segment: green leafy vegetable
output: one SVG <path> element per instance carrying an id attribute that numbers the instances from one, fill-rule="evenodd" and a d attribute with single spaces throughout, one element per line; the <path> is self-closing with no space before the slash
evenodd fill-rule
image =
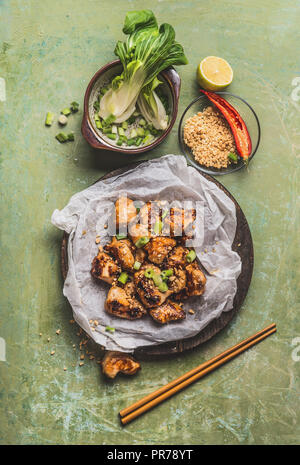
<path id="1" fill-rule="evenodd" d="M 155 91 L 156 87 L 160 85 L 162 81 L 160 81 L 155 77 L 152 82 L 143 88 L 139 95 L 137 102 L 139 108 L 143 116 L 147 121 L 148 123 L 153 125 L 155 129 L 162 130 L 166 130 L 168 123 L 168 116 L 165 108 L 161 100 Z"/>
<path id="2" fill-rule="evenodd" d="M 129 11 L 126 16 L 123 31 L 128 37 L 125 42 L 118 41 L 115 49 L 115 53 L 120 59 L 123 66 L 123 71 L 121 75 L 115 77 L 112 82 L 112 86 L 101 99 L 99 115 L 104 119 L 108 118 L 112 114 L 115 118 L 115 123 L 121 123 L 128 119 L 136 110 L 136 103 L 141 90 L 146 86 L 150 85 L 150 90 L 156 83 L 155 79 L 160 72 L 172 65 L 178 65 L 187 64 L 187 60 L 184 54 L 182 46 L 175 41 L 175 32 L 172 26 L 166 23 L 158 27 L 156 19 L 151 10 Z M 155 106 L 152 100 L 151 111 L 154 111 L 154 120 L 159 127 L 164 124 L 164 115 L 160 106 L 161 101 L 153 96 L 151 91 L 146 87 L 144 93 L 153 97 L 159 110 Z"/>

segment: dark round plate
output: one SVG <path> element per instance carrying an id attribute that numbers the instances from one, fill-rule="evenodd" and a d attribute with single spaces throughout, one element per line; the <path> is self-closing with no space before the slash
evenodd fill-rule
<path id="1" fill-rule="evenodd" d="M 214 320 L 195 336 L 189 338 L 152 346 L 142 347 L 136 349 L 135 354 L 137 357 L 150 356 L 157 356 L 175 354 L 191 349 L 207 341 L 219 332 L 226 327 L 240 309 L 247 294 L 252 277 L 254 260 L 253 244 L 250 229 L 244 214 L 239 205 L 233 197 L 225 188 L 223 185 L 207 174 L 199 173 L 204 177 L 218 186 L 234 203 L 236 208 L 237 222 L 237 227 L 232 249 L 238 253 L 242 262 L 242 269 L 237 281 L 237 292 L 234 299 L 233 308 L 229 311 L 222 313 L 220 317 Z M 68 257 L 67 252 L 68 238 L 68 234 L 64 232 L 61 247 L 61 266 L 63 278 L 65 280 L 68 270 Z M 119 175 L 134 167 L 143 161 L 138 162 L 111 172 L 100 178 L 99 180 L 107 179 L 113 176 Z"/>

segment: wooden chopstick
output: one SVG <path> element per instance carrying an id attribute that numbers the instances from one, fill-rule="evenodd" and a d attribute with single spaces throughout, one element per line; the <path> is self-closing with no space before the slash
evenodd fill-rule
<path id="1" fill-rule="evenodd" d="M 159 389 L 148 395 L 120 412 L 121 420 L 122 424 L 125 425 L 134 419 L 186 387 L 235 357 L 241 353 L 264 339 L 275 332 L 276 332 L 276 326 L 274 323 L 236 345 L 228 349 L 215 357 L 193 369 Z"/>

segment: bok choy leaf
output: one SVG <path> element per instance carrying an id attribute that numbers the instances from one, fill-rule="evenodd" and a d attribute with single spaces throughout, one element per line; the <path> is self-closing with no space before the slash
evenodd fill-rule
<path id="1" fill-rule="evenodd" d="M 152 82 L 143 88 L 140 93 L 137 102 L 139 109 L 141 113 L 148 123 L 153 125 L 155 129 L 162 130 L 166 130 L 168 123 L 168 116 L 165 108 L 162 102 L 159 97 L 155 91 L 156 87 L 162 83 L 155 77 Z"/>
<path id="2" fill-rule="evenodd" d="M 113 79 L 111 89 L 101 98 L 99 115 L 104 119 L 114 115 L 115 123 L 120 123 L 128 119 L 135 110 L 138 97 L 142 89 L 151 84 L 160 72 L 171 65 L 179 65 L 187 63 L 182 46 L 175 41 L 175 32 L 172 26 L 166 23 L 158 27 L 156 19 L 152 11 L 148 10 L 142 10 L 128 12 L 126 16 L 123 31 L 128 36 L 124 42 L 118 41 L 115 50 L 115 54 L 119 57 L 123 67 L 122 73 Z M 150 93 L 152 97 L 156 102 L 157 107 L 160 105 L 155 96 L 154 89 Z M 147 88 L 143 93 L 149 94 Z M 159 110 L 154 110 L 157 116 Z"/>

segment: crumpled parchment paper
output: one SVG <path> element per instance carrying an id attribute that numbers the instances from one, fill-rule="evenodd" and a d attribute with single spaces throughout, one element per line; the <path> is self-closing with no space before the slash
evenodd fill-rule
<path id="1" fill-rule="evenodd" d="M 75 320 L 95 341 L 109 350 L 132 352 L 135 348 L 191 337 L 200 332 L 206 325 L 223 312 L 231 309 L 237 288 L 236 280 L 241 270 L 241 261 L 239 255 L 230 249 L 236 232 L 236 212 L 234 203 L 213 183 L 207 180 L 195 169 L 187 164 L 183 156 L 167 155 L 157 159 L 147 161 L 123 174 L 98 182 L 92 186 L 72 196 L 67 206 L 60 211 L 56 209 L 52 216 L 52 223 L 69 234 L 68 253 L 68 273 L 63 290 L 72 307 Z M 92 260 L 98 251 L 98 246 L 95 242 L 96 235 L 101 235 L 101 245 L 109 242 L 110 238 L 104 226 L 108 223 L 111 212 L 111 204 L 121 195 L 127 194 L 130 199 L 148 201 L 160 198 L 170 202 L 174 200 L 185 200 L 202 201 L 204 208 L 204 243 L 196 248 L 197 256 L 208 273 L 205 293 L 200 297 L 189 298 L 184 304 L 185 310 L 193 309 L 196 313 L 187 315 L 185 320 L 160 326 L 148 315 L 138 320 L 130 321 L 112 316 L 105 312 L 104 304 L 109 288 L 109 284 L 94 281 L 90 273 Z M 99 324 L 93 332 L 90 320 L 97 320 Z M 115 327 L 115 333 L 105 331 L 106 326 Z"/>

